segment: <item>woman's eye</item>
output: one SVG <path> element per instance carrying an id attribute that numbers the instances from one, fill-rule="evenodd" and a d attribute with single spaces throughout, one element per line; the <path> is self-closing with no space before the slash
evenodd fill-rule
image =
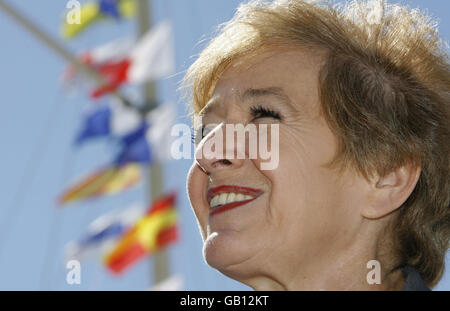
<path id="1" fill-rule="evenodd" d="M 258 106 L 251 107 L 251 114 L 253 118 L 253 120 L 260 118 L 264 118 L 266 117 L 273 118 L 279 120 L 281 120 L 282 119 L 280 114 L 272 109 L 261 106 L 258 105 Z"/>
<path id="2" fill-rule="evenodd" d="M 271 118 L 282 121 L 280 120 L 282 120 L 281 114 L 276 111 L 259 105 L 257 106 L 251 107 L 251 113 L 253 120 L 261 118 Z M 208 129 L 211 130 L 216 125 L 212 124 L 209 124 L 208 127 L 205 125 L 194 130 L 193 129 L 193 134 L 191 135 L 191 139 L 193 144 L 198 144 L 208 133 Z"/>

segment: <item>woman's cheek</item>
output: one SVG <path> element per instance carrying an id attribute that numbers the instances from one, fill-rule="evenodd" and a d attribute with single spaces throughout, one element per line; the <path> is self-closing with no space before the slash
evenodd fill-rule
<path id="1" fill-rule="evenodd" d="M 208 177 L 201 169 L 196 163 L 193 163 L 189 171 L 187 181 L 187 190 L 191 206 L 197 219 L 199 226 L 203 239 L 207 238 L 206 237 L 206 230 L 208 222 L 209 212 L 209 206 L 207 201 L 205 193 L 207 186 L 208 181 Z"/>

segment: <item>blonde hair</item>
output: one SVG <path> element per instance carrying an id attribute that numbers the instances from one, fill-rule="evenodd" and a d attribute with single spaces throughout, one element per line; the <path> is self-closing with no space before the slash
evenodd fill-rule
<path id="1" fill-rule="evenodd" d="M 449 62 L 446 45 L 439 37 L 435 25 L 430 19 L 417 10 L 411 10 L 403 6 L 387 4 L 382 1 L 354 1 L 333 6 L 324 2 L 292 0 L 271 2 L 253 1 L 240 5 L 233 19 L 223 25 L 218 34 L 202 52 L 188 71 L 183 82 L 191 93 L 191 103 L 194 113 L 198 113 L 209 99 L 220 76 L 237 58 L 267 46 L 286 45 L 306 47 L 310 50 L 327 50 L 327 58 L 321 71 L 319 85 L 322 110 L 329 125 L 338 139 L 339 150 L 331 165 L 351 165 L 367 178 L 375 172 L 382 175 L 404 164 L 408 161 L 421 166 L 421 175 L 413 192 L 400 209 L 393 226 L 394 250 L 399 266 L 408 265 L 415 267 L 429 286 L 435 285 L 442 275 L 450 233 L 450 187 L 449 176 L 450 108 L 450 79 Z"/>

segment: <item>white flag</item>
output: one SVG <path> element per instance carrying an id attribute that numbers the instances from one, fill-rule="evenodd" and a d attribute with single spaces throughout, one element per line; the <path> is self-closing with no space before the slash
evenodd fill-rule
<path id="1" fill-rule="evenodd" d="M 148 80 L 152 80 L 165 77 L 173 73 L 175 68 L 174 61 L 174 53 L 172 33 L 172 27 L 170 21 L 165 21 L 149 31 L 148 33 L 143 36 L 131 53 L 130 57 L 131 61 L 131 65 L 127 73 L 128 80 L 132 83 L 140 83 Z"/>

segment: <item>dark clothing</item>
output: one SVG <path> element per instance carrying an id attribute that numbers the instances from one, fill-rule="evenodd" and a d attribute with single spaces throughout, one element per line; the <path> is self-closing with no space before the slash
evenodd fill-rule
<path id="1" fill-rule="evenodd" d="M 402 272 L 405 279 L 405 283 L 402 289 L 402 291 L 430 291 L 430 290 L 427 286 L 423 280 L 421 276 L 416 269 L 410 266 L 405 266 L 407 267 L 402 268 Z"/>

